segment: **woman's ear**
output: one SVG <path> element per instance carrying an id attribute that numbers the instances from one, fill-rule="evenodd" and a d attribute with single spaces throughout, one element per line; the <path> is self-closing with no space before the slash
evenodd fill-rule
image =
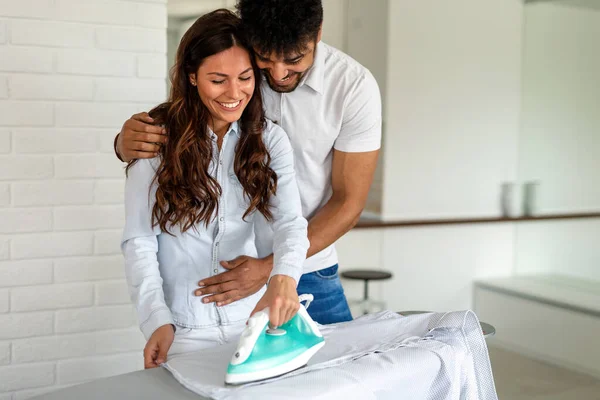
<path id="1" fill-rule="evenodd" d="M 190 82 L 193 86 L 197 86 L 196 78 L 196 74 L 192 73 L 193 74 L 189 74 L 189 78 Z"/>

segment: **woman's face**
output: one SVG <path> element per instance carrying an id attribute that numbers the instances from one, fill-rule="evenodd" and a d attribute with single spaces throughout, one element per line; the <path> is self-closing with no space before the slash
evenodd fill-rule
<path id="1" fill-rule="evenodd" d="M 201 100 L 208 110 L 213 118 L 212 130 L 216 132 L 224 128 L 229 124 L 238 120 L 251 98 L 255 87 L 255 78 L 248 52 L 242 48 L 235 46 L 231 48 L 206 58 L 199 67 L 197 73 L 189 76 L 192 85 L 196 86 Z"/>

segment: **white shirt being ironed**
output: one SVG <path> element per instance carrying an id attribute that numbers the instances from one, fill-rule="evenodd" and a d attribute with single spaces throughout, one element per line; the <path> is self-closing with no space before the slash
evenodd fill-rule
<path id="1" fill-rule="evenodd" d="M 194 294 L 200 280 L 226 271 L 219 262 L 231 260 L 242 255 L 257 256 L 254 234 L 254 222 L 260 214 L 257 210 L 242 220 L 249 203 L 234 170 L 235 149 L 241 135 L 238 123 L 234 122 L 224 137 L 220 152 L 217 146 L 217 137 L 209 129 L 213 142 L 213 158 L 209 170 L 210 175 L 217 180 L 222 189 L 218 210 L 208 225 L 201 223 L 182 233 L 178 226 L 169 227 L 170 235 L 150 223 L 157 185 L 154 179 L 160 158 L 138 160 L 129 170 L 125 190 L 126 221 L 121 246 L 125 259 L 126 276 L 131 296 L 137 311 L 141 329 L 147 339 L 160 325 L 171 324 L 192 328 L 231 324 L 248 318 L 266 288 L 248 297 L 220 307 L 213 303 L 205 304 Z M 298 282 L 309 245 L 307 237 L 307 221 L 303 216 L 294 169 L 293 152 L 285 132 L 268 120 L 262 137 L 271 156 L 271 167 L 278 176 L 276 196 L 271 196 L 272 228 L 275 232 L 274 249 L 274 267 L 270 276 L 280 274 L 291 276 Z"/>
<path id="2" fill-rule="evenodd" d="M 314 62 L 295 90 L 289 93 L 278 93 L 272 90 L 264 77 L 261 88 L 267 117 L 281 126 L 288 135 L 294 151 L 295 167 L 301 198 L 303 214 L 309 220 L 327 203 L 332 194 L 331 182 L 333 150 L 350 153 L 374 151 L 380 149 L 382 116 L 380 92 L 377 82 L 369 70 L 347 55 L 320 41 L 316 46 Z M 335 249 L 333 244 L 305 261 L 304 274 L 332 266 L 338 262 Z M 273 252 L 272 231 L 263 219 L 256 224 L 259 254 L 262 258 Z"/>

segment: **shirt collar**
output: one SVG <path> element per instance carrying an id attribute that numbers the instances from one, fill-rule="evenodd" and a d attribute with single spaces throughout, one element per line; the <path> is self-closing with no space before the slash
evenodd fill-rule
<path id="1" fill-rule="evenodd" d="M 240 137 L 240 130 L 238 121 L 234 121 L 236 122 L 231 123 L 230 127 L 227 132 L 228 135 L 231 131 L 232 132 L 237 135 L 236 136 Z M 209 127 L 207 127 L 207 128 L 211 135 L 215 135 L 211 128 Z"/>
<path id="2" fill-rule="evenodd" d="M 301 81 L 300 86 L 306 84 L 321 95 L 323 93 L 324 75 L 325 54 L 324 52 L 325 50 L 321 42 L 318 42 L 315 48 L 315 55 L 313 64 Z"/>
<path id="3" fill-rule="evenodd" d="M 238 121 L 234 121 L 230 126 L 228 133 L 232 131 L 239 137 L 240 137 L 240 131 Z"/>

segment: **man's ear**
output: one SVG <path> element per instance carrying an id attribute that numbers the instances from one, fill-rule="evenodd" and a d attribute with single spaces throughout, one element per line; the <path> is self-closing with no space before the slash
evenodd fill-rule
<path id="1" fill-rule="evenodd" d="M 317 39 L 317 43 L 319 43 L 321 41 L 322 37 L 323 25 L 321 24 L 318 34 Z"/>

